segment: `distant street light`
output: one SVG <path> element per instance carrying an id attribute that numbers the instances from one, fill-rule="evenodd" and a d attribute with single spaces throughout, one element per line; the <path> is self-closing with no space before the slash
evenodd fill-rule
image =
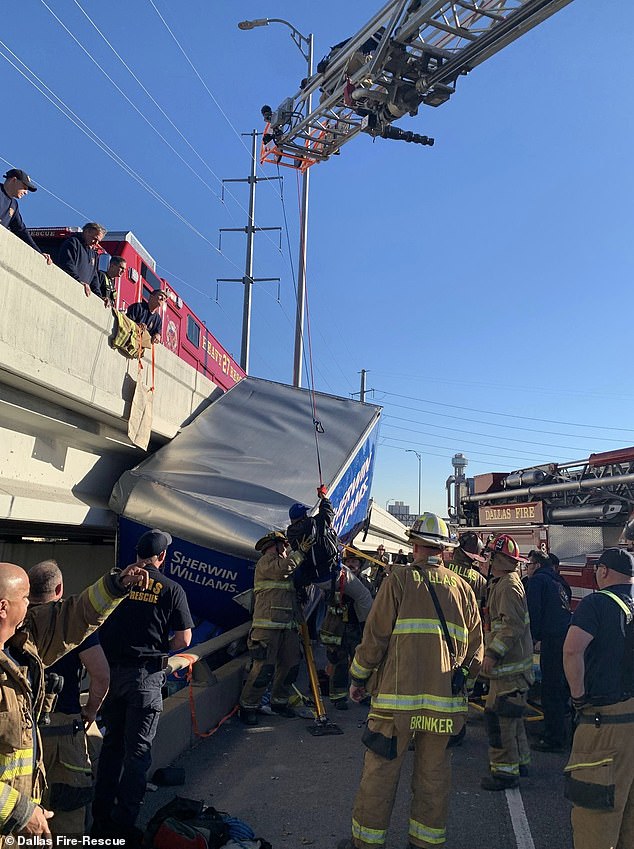
<path id="1" fill-rule="evenodd" d="M 421 514 L 421 497 L 422 475 L 422 457 L 421 453 L 413 449 L 406 449 L 406 453 L 413 453 L 417 456 L 418 462 L 418 516 L 422 515 Z"/>
<path id="2" fill-rule="evenodd" d="M 395 499 L 394 498 L 390 498 L 386 500 L 386 505 L 385 510 L 389 512 L 388 507 L 390 501 L 395 501 Z"/>
<path id="3" fill-rule="evenodd" d="M 300 223 L 300 240 L 297 285 L 297 301 L 293 374 L 293 386 L 301 387 L 302 375 L 303 339 L 306 290 L 306 269 L 308 226 L 309 168 L 303 171 L 303 178 Z M 238 28 L 243 31 L 265 26 L 274 23 L 279 23 L 291 29 L 291 37 L 307 63 L 307 80 L 313 75 L 313 33 L 305 36 L 289 22 L 283 19 L 273 18 L 246 20 L 238 23 Z M 312 95 L 308 95 L 305 102 L 305 116 L 311 115 L 312 107 Z"/>

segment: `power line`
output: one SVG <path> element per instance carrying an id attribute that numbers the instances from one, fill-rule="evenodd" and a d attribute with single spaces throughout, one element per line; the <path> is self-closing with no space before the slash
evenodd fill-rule
<path id="1" fill-rule="evenodd" d="M 391 445 L 384 442 L 382 438 L 378 441 L 378 446 L 388 449 L 404 452 L 406 449 L 399 446 Z M 443 459 L 448 459 L 447 454 L 439 454 L 421 449 L 420 453 L 427 457 L 435 457 Z M 489 468 L 491 464 L 490 461 L 483 461 L 471 458 L 471 455 L 468 462 L 472 465 L 483 465 Z M 409 443 L 413 445 L 418 443 Z"/>
<path id="2" fill-rule="evenodd" d="M 582 449 L 575 447 L 516 438 L 510 437 L 505 437 L 495 434 L 493 438 L 504 441 L 519 442 L 523 444 L 536 445 L 543 447 L 551 447 L 577 451 Z M 461 434 L 491 437 L 493 434 L 487 433 L 475 432 L 451 427 L 436 425 L 425 422 L 425 424 L 436 429 L 447 430 Z M 402 421 L 414 424 L 421 423 L 417 420 L 385 414 L 382 419 L 393 419 L 397 421 Z M 414 431 L 427 435 L 438 436 L 436 434 L 425 431 Z"/>
<path id="3" fill-rule="evenodd" d="M 472 452 L 477 456 L 483 456 L 509 463 L 513 459 L 530 463 L 535 466 L 534 460 L 524 457 L 515 456 L 507 457 L 475 451 L 477 452 Z M 419 445 L 444 450 L 446 446 L 440 446 L 427 443 L 420 443 L 417 441 L 400 439 L 396 437 L 386 436 L 382 438 L 393 440 L 395 442 L 401 442 L 410 445 Z M 559 461 L 561 464 L 572 461 L 568 459 Z M 455 450 L 447 447 L 447 451 Z"/>
<path id="4" fill-rule="evenodd" d="M 532 417 L 498 412 L 473 408 L 433 401 L 412 396 L 404 395 L 390 392 L 386 390 L 376 390 L 382 392 L 386 395 L 405 399 L 427 404 L 465 411 L 516 419 L 566 426 L 599 428 L 606 430 L 630 433 L 634 433 L 634 429 L 630 429 L 611 427 L 600 425 L 581 424 L 570 422 Z"/>
<path id="5" fill-rule="evenodd" d="M 503 446 L 466 439 L 462 437 L 455 437 L 439 435 L 397 425 L 388 424 L 387 427 L 389 427 L 413 433 L 440 438 L 444 440 L 450 440 L 454 442 L 458 440 L 462 443 L 487 447 L 499 448 L 501 450 L 514 451 L 512 447 L 507 448 Z M 523 452 L 529 454 L 541 461 L 544 455 L 529 451 Z M 572 450 L 576 449 L 568 449 Z"/>
<path id="6" fill-rule="evenodd" d="M 75 42 L 90 60 L 102 73 L 117 90 L 121 95 L 137 113 L 180 160 L 200 181 L 210 192 L 216 199 L 220 200 L 219 196 L 214 190 L 206 181 L 187 161 L 143 112 L 134 103 L 102 66 L 91 54 L 51 8 L 45 0 L 39 0 L 42 4 Z M 219 178 L 214 174 L 217 180 Z"/>
<path id="7" fill-rule="evenodd" d="M 170 35 L 178 47 L 183 56 L 210 97 L 222 115 L 249 155 L 250 152 L 241 135 L 235 127 L 193 63 L 184 48 L 153 1 L 149 0 L 149 2 L 164 25 Z"/>

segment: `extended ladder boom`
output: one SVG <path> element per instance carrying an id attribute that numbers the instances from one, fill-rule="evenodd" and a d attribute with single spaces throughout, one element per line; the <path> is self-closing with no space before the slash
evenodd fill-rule
<path id="1" fill-rule="evenodd" d="M 389 125 L 406 114 L 414 116 L 421 105 L 438 106 L 447 101 L 455 90 L 457 79 L 558 11 L 573 0 L 398 0 L 390 0 L 356 35 L 337 46 L 318 64 L 318 73 L 306 80 L 298 93 L 288 98 L 274 111 L 267 105 L 261 111 L 266 121 L 261 160 L 304 169 L 315 163 L 326 160 L 359 132 L 387 138 L 398 138 L 423 144 L 433 144 L 433 139 L 402 131 Z M 321 96 L 318 106 L 305 116 L 305 105 L 309 96 L 318 92 Z"/>

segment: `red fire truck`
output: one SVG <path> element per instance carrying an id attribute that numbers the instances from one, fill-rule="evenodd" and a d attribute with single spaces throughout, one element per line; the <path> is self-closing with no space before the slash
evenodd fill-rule
<path id="1" fill-rule="evenodd" d="M 573 604 L 596 589 L 593 566 L 603 548 L 620 545 L 630 546 L 634 530 L 634 447 L 594 454 L 587 459 L 565 464 L 547 463 L 510 473 L 494 472 L 467 478 L 464 472 L 467 462 L 460 454 L 453 458 L 454 474 L 447 481 L 448 506 L 450 519 L 460 529 L 475 529 L 485 542 L 490 534 L 509 533 L 518 543 L 523 554 L 538 548 L 556 554 L 560 560 L 560 571 L 573 589 Z"/>
<path id="2" fill-rule="evenodd" d="M 162 342 L 168 348 L 223 389 L 228 389 L 244 377 L 245 373 L 189 307 L 165 278 L 158 277 L 156 273 L 156 262 L 131 231 L 109 231 L 101 243 L 99 266 L 105 272 L 111 256 L 122 256 L 127 262 L 127 272 L 118 282 L 116 309 L 123 310 L 132 303 L 146 299 L 154 289 L 163 289 L 168 296 L 164 308 Z M 70 235 L 80 232 L 80 227 L 52 227 L 48 228 L 35 228 L 28 230 L 40 248 L 55 259 L 61 243 Z"/>

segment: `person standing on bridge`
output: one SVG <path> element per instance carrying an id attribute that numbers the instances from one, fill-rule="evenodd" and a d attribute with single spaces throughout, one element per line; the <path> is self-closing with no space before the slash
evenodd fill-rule
<path id="1" fill-rule="evenodd" d="M 42 252 L 33 239 L 25 225 L 20 213 L 18 201 L 26 196 L 28 192 L 34 192 L 38 189 L 32 182 L 29 176 L 21 169 L 9 169 L 4 176 L 5 183 L 0 186 L 0 224 L 9 230 L 37 252 L 42 254 L 48 265 L 52 263 L 50 255 Z"/>
<path id="2" fill-rule="evenodd" d="M 86 296 L 90 297 L 91 293 L 100 294 L 100 283 L 98 273 L 98 255 L 96 249 L 99 242 L 105 235 L 107 231 L 104 227 L 96 222 L 88 222 L 83 227 L 81 233 L 76 233 L 67 238 L 60 246 L 57 258 L 57 265 L 70 276 L 82 284 Z"/>
<path id="3" fill-rule="evenodd" d="M 612 548 L 603 551 L 595 567 L 595 579 L 600 591 L 583 598 L 573 615 L 564 646 L 564 667 L 578 721 L 569 762 L 565 769 L 566 781 L 565 795 L 573 804 L 571 819 L 575 849 L 630 849 L 634 844 L 634 555 L 624 549 Z"/>
<path id="4" fill-rule="evenodd" d="M 408 533 L 413 544 L 413 564 L 395 565 L 383 582 L 368 617 L 362 639 L 351 666 L 350 698 L 361 702 L 368 686 L 372 693 L 371 708 L 363 741 L 368 750 L 352 814 L 352 838 L 341 841 L 337 849 L 380 849 L 385 843 L 401 769 L 411 741 L 415 740 L 414 767 L 409 825 L 409 849 L 431 849 L 444 843 L 451 784 L 451 755 L 446 746 L 451 735 L 460 732 L 468 710 L 465 683 L 467 674 L 477 675 L 482 658 L 483 644 L 481 623 L 475 596 L 470 586 L 443 565 L 442 551 L 453 546 L 446 522 L 429 512 L 417 519 Z"/>
<path id="5" fill-rule="evenodd" d="M 157 528 L 143 534 L 136 543 L 138 563 L 147 569 L 149 580 L 146 590 L 131 593 L 99 634 L 111 671 L 110 689 L 102 710 L 102 718 L 106 729 L 98 765 L 93 806 L 93 822 L 92 836 L 98 838 L 125 838 L 129 847 L 140 845 L 141 834 L 135 825 L 146 788 L 146 776 L 151 763 L 151 750 L 163 705 L 161 691 L 165 682 L 168 653 L 186 648 L 191 642 L 193 623 L 183 588 L 161 572 L 172 537 Z"/>
<path id="6" fill-rule="evenodd" d="M 142 331 L 147 331 L 150 338 L 151 344 L 157 344 L 161 342 L 162 326 L 162 321 L 161 310 L 164 304 L 167 300 L 167 295 L 162 289 L 157 289 L 152 291 L 148 299 L 147 303 L 142 301 L 136 302 L 128 306 L 126 314 L 131 320 L 138 324 Z"/>
<path id="7" fill-rule="evenodd" d="M 525 592 L 518 570 L 519 563 L 524 562 L 517 544 L 509 535 L 501 534 L 492 541 L 490 566 L 492 577 L 489 588 L 485 613 L 485 655 L 481 673 L 489 679 L 489 690 L 486 700 L 484 717 L 489 739 L 489 763 L 490 775 L 482 778 L 481 785 L 484 790 L 498 791 L 519 786 L 519 778 L 528 768 L 530 757 L 523 717 L 526 709 L 528 689 L 533 682 L 533 647 Z"/>

